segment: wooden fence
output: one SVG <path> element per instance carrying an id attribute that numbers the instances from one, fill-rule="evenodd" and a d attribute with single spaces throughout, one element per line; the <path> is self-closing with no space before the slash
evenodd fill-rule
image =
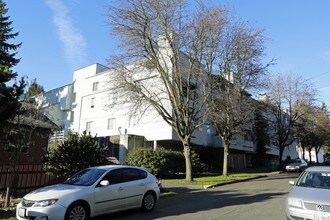
<path id="1" fill-rule="evenodd" d="M 16 165 L 16 172 L 13 190 L 14 195 L 18 195 L 25 194 L 35 189 L 40 187 L 57 183 L 61 182 L 63 179 L 48 175 L 44 169 L 44 165 L 38 164 L 26 164 L 22 165 Z M 3 196 L 5 194 L 7 185 L 8 185 L 10 176 L 9 171 L 9 165 L 0 165 L 0 192 Z"/>

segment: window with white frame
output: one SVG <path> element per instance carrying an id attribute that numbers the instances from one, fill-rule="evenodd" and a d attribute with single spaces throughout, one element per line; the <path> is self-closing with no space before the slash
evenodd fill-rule
<path id="1" fill-rule="evenodd" d="M 93 91 L 97 91 L 99 88 L 99 82 L 93 82 L 92 92 Z"/>
<path id="2" fill-rule="evenodd" d="M 91 98 L 90 99 L 90 108 L 94 108 L 95 106 L 95 97 Z"/>
<path id="3" fill-rule="evenodd" d="M 72 101 L 73 103 L 76 102 L 76 93 L 74 92 L 72 96 Z"/>
<path id="4" fill-rule="evenodd" d="M 116 118 L 109 118 L 108 121 L 107 129 L 110 130 L 114 130 L 116 127 Z"/>
<path id="5" fill-rule="evenodd" d="M 92 121 L 88 121 L 87 123 L 86 121 L 86 132 L 87 134 L 92 132 L 92 128 L 93 122 Z"/>
<path id="6" fill-rule="evenodd" d="M 129 118 L 129 127 L 134 127 L 137 125 L 138 119 L 137 121 L 137 116 L 135 115 L 131 115 Z"/>

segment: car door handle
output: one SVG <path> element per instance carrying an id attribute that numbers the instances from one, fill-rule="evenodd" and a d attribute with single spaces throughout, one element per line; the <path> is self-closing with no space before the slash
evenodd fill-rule
<path id="1" fill-rule="evenodd" d="M 119 187 L 118 190 L 124 190 L 124 188 L 123 187 Z"/>
<path id="2" fill-rule="evenodd" d="M 145 186 L 145 183 L 140 183 L 139 186 Z"/>

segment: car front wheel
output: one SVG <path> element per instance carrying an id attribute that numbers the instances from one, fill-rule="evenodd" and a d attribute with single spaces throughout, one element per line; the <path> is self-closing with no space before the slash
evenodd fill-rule
<path id="1" fill-rule="evenodd" d="M 81 203 L 73 203 L 68 209 L 65 216 L 65 220 L 88 220 L 89 218 L 89 210 L 85 204 Z"/>
<path id="2" fill-rule="evenodd" d="M 144 196 L 142 202 L 142 210 L 146 211 L 149 212 L 147 211 L 152 211 L 154 208 L 156 203 L 156 199 L 155 195 L 151 192 L 147 192 Z"/>

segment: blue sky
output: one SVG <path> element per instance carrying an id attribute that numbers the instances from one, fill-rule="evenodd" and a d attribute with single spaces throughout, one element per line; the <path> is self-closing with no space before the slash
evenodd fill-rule
<path id="1" fill-rule="evenodd" d="M 95 63 L 107 64 L 106 59 L 116 50 L 116 40 L 111 37 L 110 30 L 107 25 L 106 6 L 110 4 L 110 0 L 35 0 L 31 1 L 5 0 L 9 11 L 8 15 L 13 22 L 14 31 L 21 32 L 14 42 L 23 42 L 17 56 L 22 60 L 14 69 L 21 76 L 28 76 L 29 81 L 36 78 L 38 83 L 48 90 L 68 84 L 72 82 L 73 71 L 82 67 Z M 269 69 L 271 73 L 281 72 L 285 74 L 294 73 L 300 74 L 311 81 L 319 91 L 320 97 L 330 108 L 330 1 L 325 0 L 214 0 L 211 3 L 226 5 L 239 17 L 249 22 L 256 28 L 265 28 L 264 34 L 267 38 L 265 63 L 275 57 L 277 63 Z"/>

